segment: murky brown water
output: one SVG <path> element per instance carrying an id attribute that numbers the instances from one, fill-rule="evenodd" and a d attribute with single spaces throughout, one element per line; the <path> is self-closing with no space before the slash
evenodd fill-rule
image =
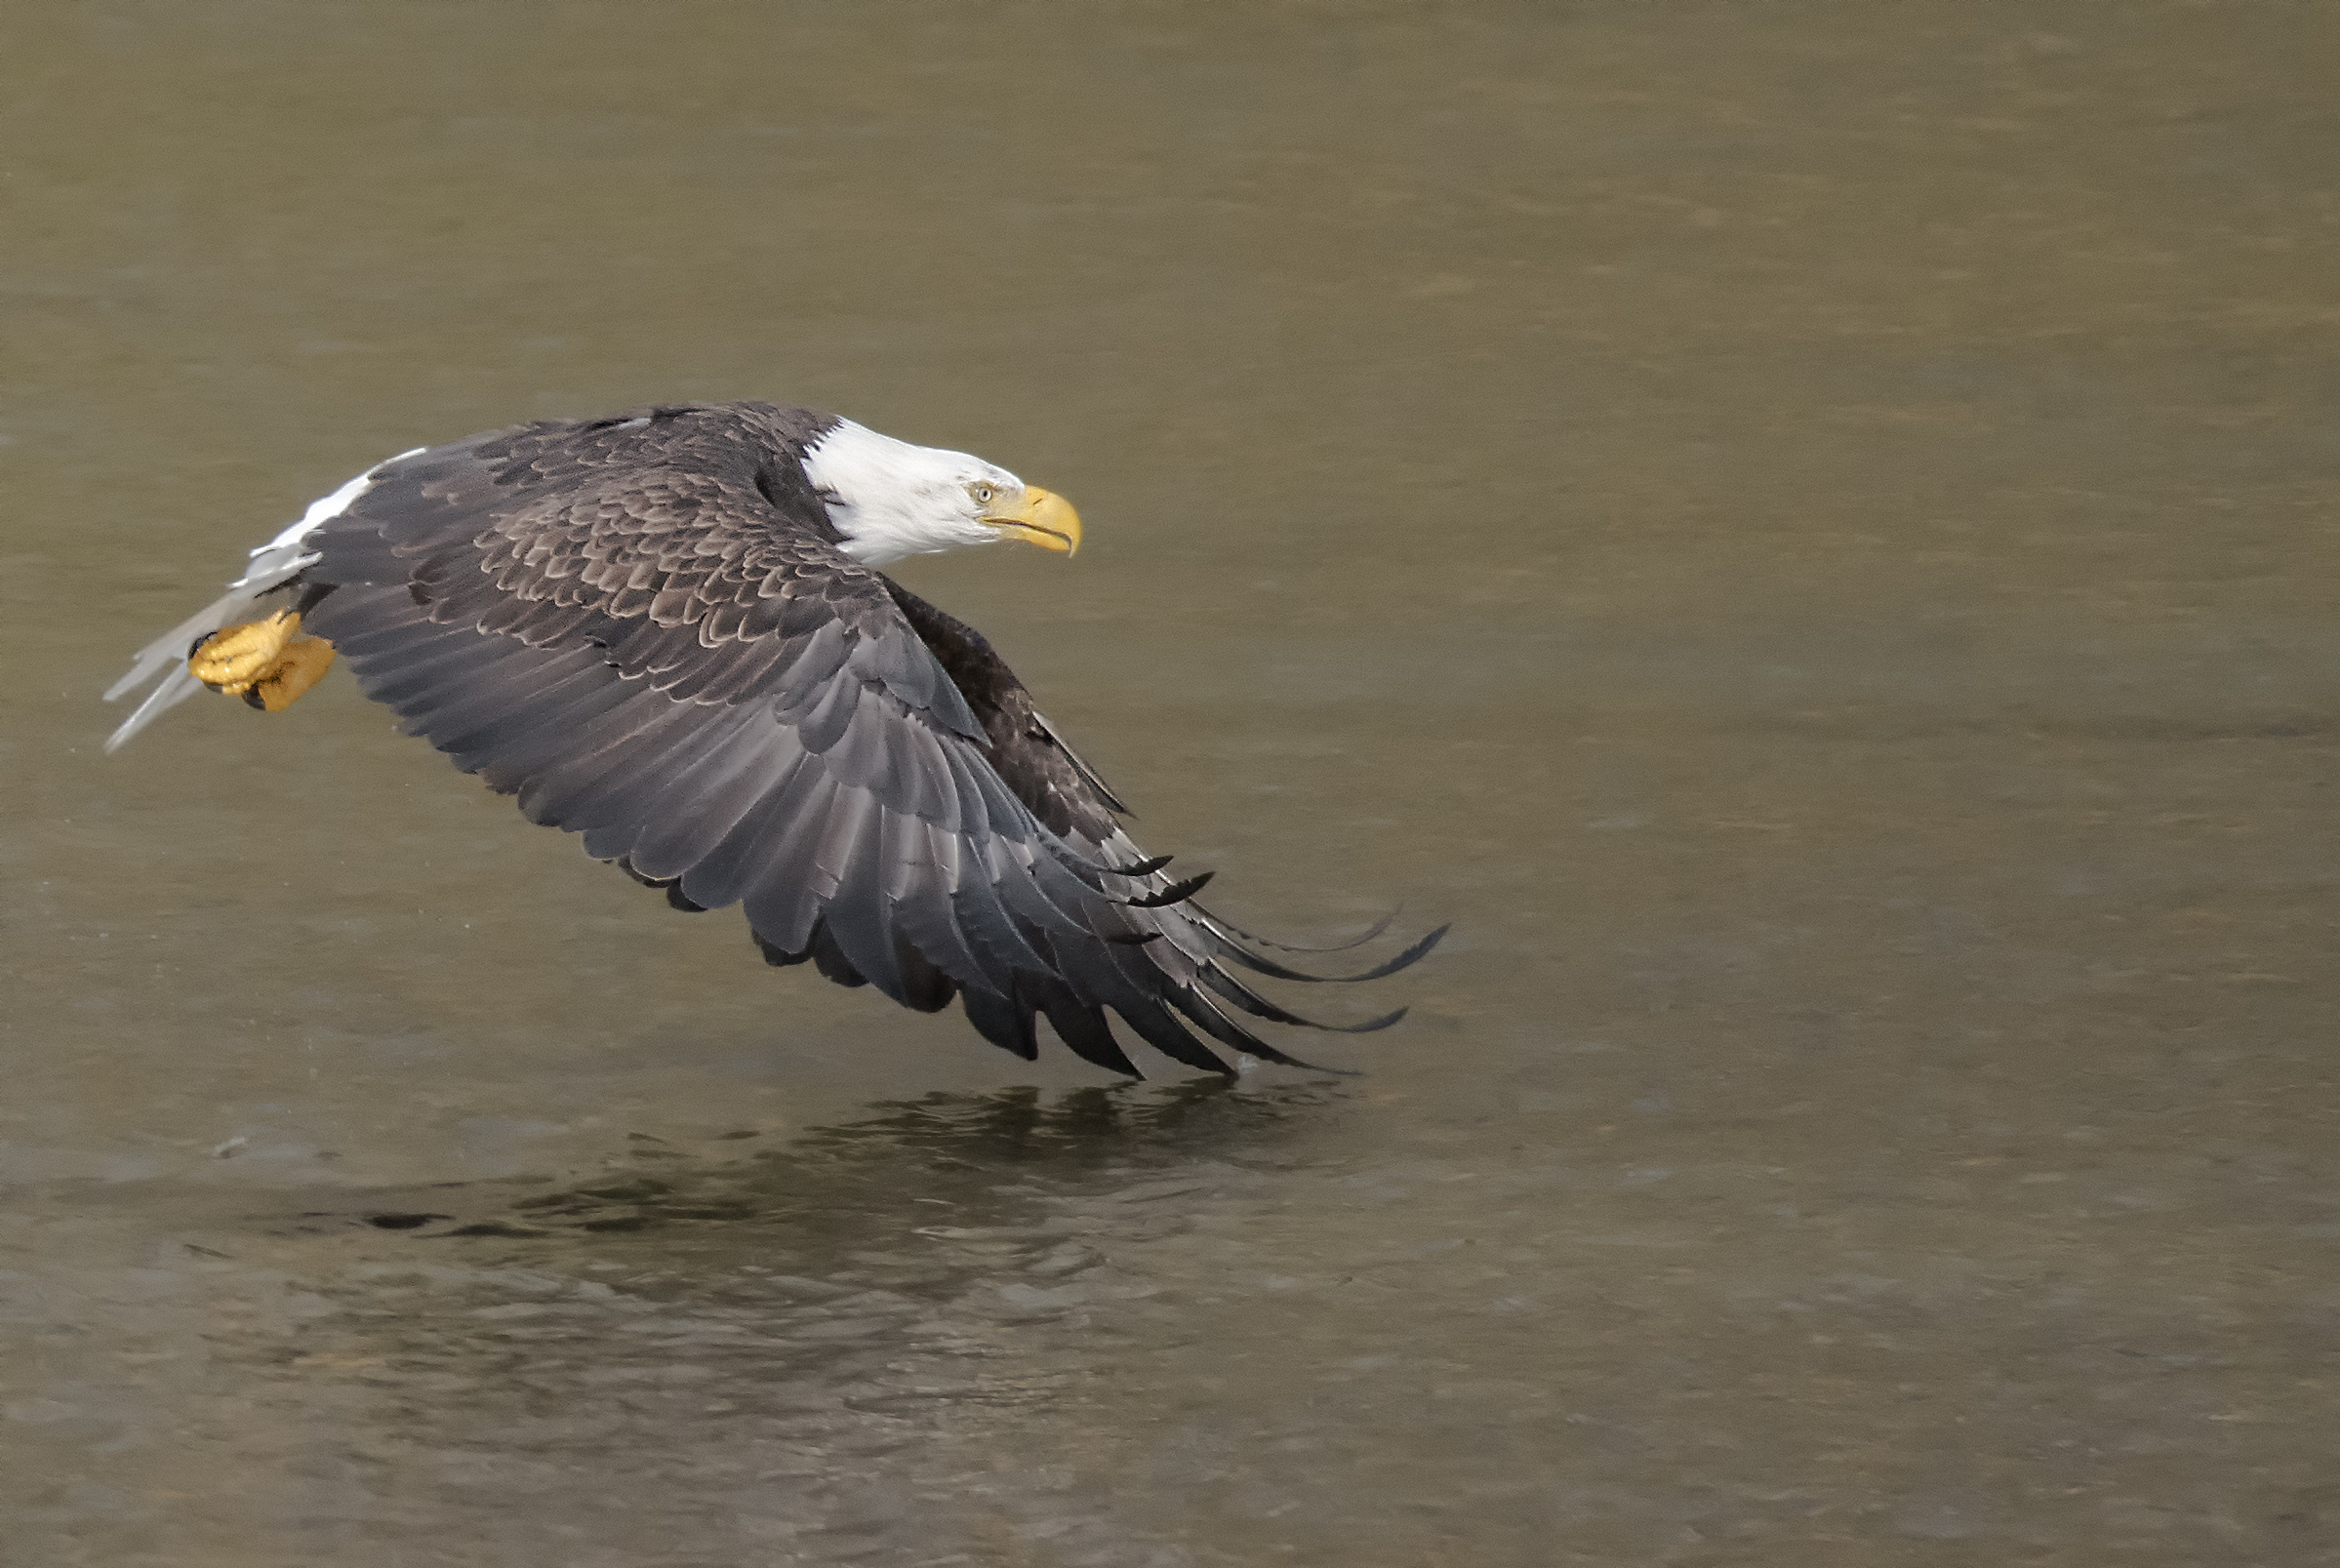
<path id="1" fill-rule="evenodd" d="M 2340 10 L 2276 5 L 638 6 L 25 5 L 2 20 L 8 1014 L 0 1121 L 0 1557 L 111 1568 L 728 1568 L 740 1564 L 1936 1565 L 2340 1562 L 2335 1427 L 2333 537 L 2340 483 Z M 525 416 L 725 395 L 797 399 L 1005 462 L 1080 503 L 1092 547 L 913 562 L 906 577 L 991 632 L 1164 848 L 1219 868 L 1230 913 L 1334 931 L 1399 896 L 1457 935 L 1385 996 L 1417 1008 L 1400 1030 L 1322 1050 L 1366 1076 L 1118 1087 L 1061 1056 L 1027 1069 L 964 1028 L 757 965 L 735 916 L 683 920 L 390 731 L 343 679 L 282 718 L 195 704 L 109 761 L 98 690 L 303 503 L 382 455 Z"/>

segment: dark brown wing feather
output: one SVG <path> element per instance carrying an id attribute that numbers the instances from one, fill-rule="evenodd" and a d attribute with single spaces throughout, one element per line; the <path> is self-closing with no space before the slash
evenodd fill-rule
<path id="1" fill-rule="evenodd" d="M 1304 1023 L 1242 985 L 1231 965 L 1304 980 L 1190 903 L 1118 828 L 1115 799 L 1035 713 L 1027 693 L 980 635 L 840 552 L 799 460 L 831 421 L 806 411 L 738 405 L 653 409 L 585 423 L 545 423 L 490 433 L 386 464 L 356 503 L 312 537 L 319 558 L 304 572 L 309 629 L 337 644 L 365 691 L 538 822 L 582 833 L 588 854 L 617 863 L 686 909 L 740 903 L 769 962 L 814 962 L 827 977 L 932 1012 L 957 994 L 985 1036 L 1029 1057 L 1037 1013 L 1084 1059 L 1134 1073 L 1106 1020 L 1107 1009 L 1182 1064 L 1229 1070 L 1196 1033 L 1245 1052 L 1289 1062 L 1235 1017 Z"/>

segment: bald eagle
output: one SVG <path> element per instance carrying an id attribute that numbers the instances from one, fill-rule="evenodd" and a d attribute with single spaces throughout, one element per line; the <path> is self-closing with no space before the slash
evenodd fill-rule
<path id="1" fill-rule="evenodd" d="M 1260 994 L 1236 971 L 1292 981 L 1378 979 L 1422 957 L 1444 928 L 1364 974 L 1332 977 L 1301 972 L 1193 901 L 1209 873 L 1176 881 L 1118 825 L 1127 809 L 1057 733 L 984 637 L 875 569 L 905 556 L 1012 539 L 1069 556 L 1082 540 L 1078 515 L 1064 499 L 966 454 L 909 445 L 824 412 L 757 403 L 652 407 L 581 422 L 531 422 L 388 458 L 335 491 L 263 546 L 222 597 L 141 651 L 107 700 L 157 683 L 106 744 L 109 751 L 202 686 L 276 712 L 313 686 L 339 652 L 366 693 L 536 822 L 582 834 L 585 848 L 691 912 L 741 903 L 762 955 L 932 1013 L 957 996 L 976 1030 L 1022 1059 L 1036 1057 L 1035 1015 L 1087 1062 L 1138 1076 L 1106 1014 L 1180 1064 L 1224 1074 L 1231 1068 L 1201 1037 L 1261 1059 L 1306 1065 L 1256 1036 L 1246 1019 L 1321 1027 Z M 1403 1009 L 1346 1030 L 1386 1027 Z"/>

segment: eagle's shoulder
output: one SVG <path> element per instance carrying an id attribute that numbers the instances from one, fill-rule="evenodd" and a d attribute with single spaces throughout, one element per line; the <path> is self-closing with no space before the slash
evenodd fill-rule
<path id="1" fill-rule="evenodd" d="M 837 598 L 883 604 L 881 579 L 839 549 L 826 506 L 802 468 L 803 450 L 836 421 L 815 411 L 737 402 L 713 405 L 653 405 L 586 422 L 532 422 L 410 454 L 374 469 L 366 490 L 314 536 L 312 581 L 473 588 L 483 574 L 500 593 L 523 600 L 585 604 L 623 619 L 647 613 L 664 592 L 660 623 L 696 622 L 720 599 L 746 603 L 781 591 L 788 579 L 821 580 Z M 680 592 L 695 584 L 710 590 L 695 597 Z"/>
<path id="2" fill-rule="evenodd" d="M 371 488 L 317 535 L 306 581 L 321 587 L 399 587 L 438 624 L 460 625 L 534 648 L 596 647 L 612 666 L 680 700 L 803 699 L 847 666 L 951 732 L 976 732 L 975 719 L 896 607 L 883 575 L 845 554 L 798 460 L 830 417 L 767 404 L 658 405 L 589 422 L 519 425 L 409 456 L 378 469 Z M 321 627 L 347 618 L 356 601 L 320 603 Z"/>

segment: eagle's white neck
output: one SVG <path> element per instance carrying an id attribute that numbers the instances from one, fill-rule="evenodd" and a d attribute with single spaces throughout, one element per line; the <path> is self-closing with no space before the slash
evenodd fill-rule
<path id="1" fill-rule="evenodd" d="M 1022 482 L 1009 472 L 964 453 L 917 446 L 877 433 L 847 420 L 806 448 L 801 466 L 824 501 L 846 553 L 869 565 L 881 565 L 910 555 L 997 542 L 998 532 L 981 520 L 981 506 L 971 487 L 986 484 L 1004 494 L 1022 490 Z"/>

